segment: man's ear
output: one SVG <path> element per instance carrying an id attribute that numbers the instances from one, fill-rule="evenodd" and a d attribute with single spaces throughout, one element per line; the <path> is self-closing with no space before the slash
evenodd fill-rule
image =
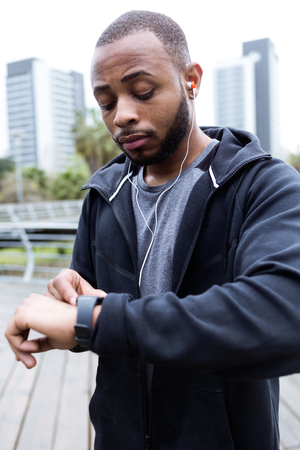
<path id="1" fill-rule="evenodd" d="M 186 85 L 189 97 L 192 99 L 196 97 L 198 95 L 200 88 L 203 71 L 201 67 L 198 63 L 193 62 L 185 69 L 184 74 Z"/>

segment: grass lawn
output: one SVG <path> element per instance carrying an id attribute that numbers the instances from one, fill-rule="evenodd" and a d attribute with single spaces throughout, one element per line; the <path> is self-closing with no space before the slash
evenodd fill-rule
<path id="1" fill-rule="evenodd" d="M 48 265 L 51 261 L 51 266 L 55 262 L 64 259 L 70 259 L 72 252 L 72 248 L 43 247 L 34 247 L 35 261 L 36 265 Z M 14 247 L 10 248 L 0 249 L 0 265 L 26 265 L 27 259 L 26 250 L 22 247 Z"/>

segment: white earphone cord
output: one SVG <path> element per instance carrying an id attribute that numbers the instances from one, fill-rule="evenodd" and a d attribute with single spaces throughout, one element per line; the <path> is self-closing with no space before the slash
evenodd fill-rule
<path id="1" fill-rule="evenodd" d="M 184 163 L 186 160 L 189 152 L 189 148 L 190 138 L 193 130 L 194 124 L 194 107 L 193 105 L 192 123 L 187 142 L 187 150 L 183 160 L 180 167 L 179 173 L 173 183 L 160 194 L 157 200 L 155 207 L 155 221 L 154 232 L 150 227 L 140 207 L 138 200 L 138 195 L 139 191 L 136 185 L 128 177 L 128 179 L 132 185 L 136 190 L 136 200 L 137 206 L 141 214 L 144 221 L 152 236 L 150 244 L 148 248 L 140 270 L 139 279 L 139 287 L 141 286 L 141 282 L 143 270 L 147 260 L 155 238 L 158 219 L 158 205 L 159 201 L 163 194 L 172 188 L 177 182 L 180 177 Z M 131 164 L 130 162 L 128 170 L 128 175 L 130 171 Z M 194 97 L 195 101 L 195 93 L 193 89 Z"/>

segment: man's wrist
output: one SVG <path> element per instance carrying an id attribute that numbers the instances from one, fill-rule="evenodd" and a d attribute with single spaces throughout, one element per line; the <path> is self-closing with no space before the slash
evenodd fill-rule
<path id="1" fill-rule="evenodd" d="M 77 322 L 75 326 L 75 336 L 76 341 L 81 347 L 88 348 L 89 341 L 92 331 L 92 329 L 99 315 L 103 298 L 95 296 L 79 296 L 77 299 Z M 95 311 L 95 307 L 97 308 Z"/>
<path id="2" fill-rule="evenodd" d="M 93 310 L 92 317 L 92 329 L 93 329 L 98 319 L 99 315 L 101 311 L 102 306 L 103 305 L 99 304 L 95 306 Z"/>

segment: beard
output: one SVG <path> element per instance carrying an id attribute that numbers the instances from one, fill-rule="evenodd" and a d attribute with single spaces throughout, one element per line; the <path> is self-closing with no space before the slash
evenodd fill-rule
<path id="1" fill-rule="evenodd" d="M 132 158 L 126 151 L 118 141 L 118 138 L 132 133 L 130 130 L 124 130 L 115 140 L 116 143 L 120 148 L 133 163 L 142 166 L 152 165 L 161 163 L 166 160 L 171 156 L 172 156 L 179 146 L 188 131 L 190 123 L 190 119 L 187 100 L 184 93 L 183 87 L 181 85 L 181 91 L 182 93 L 179 105 L 173 122 L 168 129 L 165 138 L 161 141 L 153 130 L 138 130 L 141 132 L 157 140 L 158 144 L 157 152 L 153 155 L 149 156 L 144 156 L 139 154 Z"/>

